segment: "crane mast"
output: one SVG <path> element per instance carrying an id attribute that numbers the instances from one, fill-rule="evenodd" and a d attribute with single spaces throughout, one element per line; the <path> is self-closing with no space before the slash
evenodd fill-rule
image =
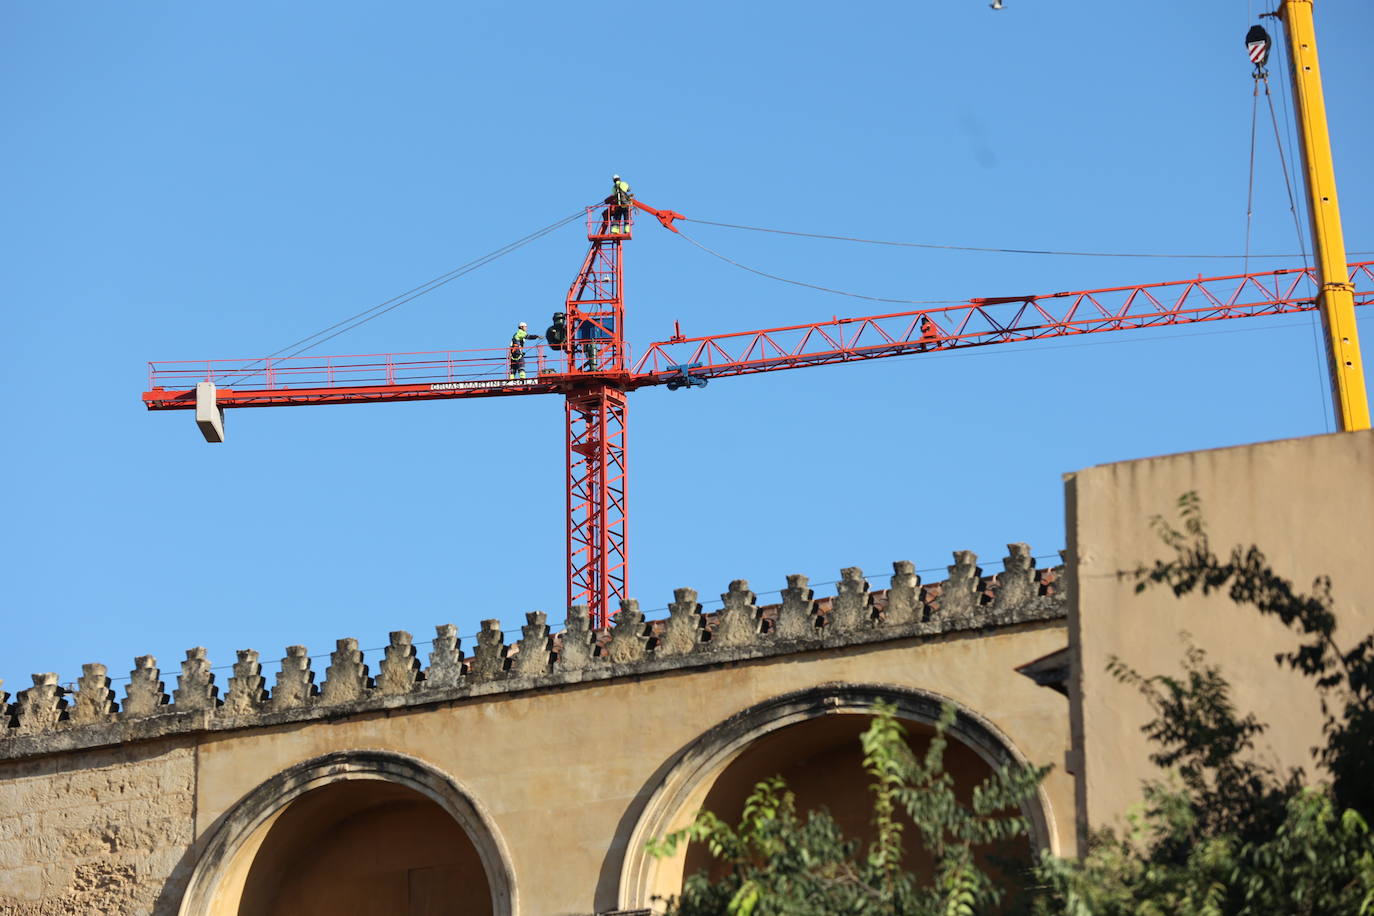
<path id="1" fill-rule="evenodd" d="M 607 627 L 613 607 L 627 596 L 627 466 L 626 462 L 627 372 L 624 332 L 623 265 L 622 242 L 631 237 L 633 209 L 612 207 L 589 207 L 587 224 L 590 247 L 566 298 L 566 337 L 563 344 L 566 381 L 567 606 L 586 606 L 594 627 Z"/>

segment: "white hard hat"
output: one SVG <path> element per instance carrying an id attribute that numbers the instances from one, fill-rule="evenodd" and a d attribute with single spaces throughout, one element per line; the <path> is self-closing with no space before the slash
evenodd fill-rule
<path id="1" fill-rule="evenodd" d="M 613 174 L 613 181 L 617 181 L 620 180 L 620 176 L 617 174 Z"/>
<path id="2" fill-rule="evenodd" d="M 523 321 L 518 324 L 519 328 L 523 328 L 527 327 L 527 323 Z"/>

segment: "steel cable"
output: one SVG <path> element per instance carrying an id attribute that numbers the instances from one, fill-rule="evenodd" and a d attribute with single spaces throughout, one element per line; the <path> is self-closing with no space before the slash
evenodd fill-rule
<path id="1" fill-rule="evenodd" d="M 1250 133 L 1249 164 L 1247 191 L 1245 235 L 1245 258 L 1243 264 L 1243 273 L 1249 273 L 1248 266 L 1250 255 L 1250 248 L 1253 217 L 1253 207 L 1257 121 L 1260 77 L 1257 73 L 1254 79 L 1254 87 L 1252 95 L 1252 120 Z M 1266 88 L 1268 94 L 1267 81 L 1265 76 Z"/>
<path id="2" fill-rule="evenodd" d="M 1301 247 L 1304 266 L 1310 266 L 1301 219 L 1296 203 L 1283 143 L 1273 99 L 1266 79 L 1266 98 L 1274 130 L 1276 145 L 1279 156 L 1294 223 L 1295 233 Z M 1334 409 L 1329 399 L 1331 395 L 1322 371 L 1326 360 L 1319 330 L 1319 314 L 1313 313 L 1309 320 L 1314 348 L 1318 396 L 1321 414 L 1324 418 L 1326 431 L 1331 433 Z M 1288 105 L 1288 96 L 1285 82 L 1284 93 L 1286 123 L 1290 145 L 1289 152 L 1296 156 L 1291 147 L 1293 140 L 1293 106 Z M 1291 53 L 1284 53 L 1285 66 L 1289 68 L 1289 80 L 1293 78 L 1291 71 Z M 1286 30 L 1280 32 L 1286 41 Z"/>
<path id="3" fill-rule="evenodd" d="M 696 247 L 721 260 L 748 272 L 781 282 L 816 290 L 870 301 L 899 304 L 931 305 L 944 304 L 955 304 L 966 300 L 948 299 L 927 299 L 923 300 L 877 297 L 831 288 L 778 276 L 740 263 L 706 246 L 680 230 L 677 234 Z"/>
<path id="4" fill-rule="evenodd" d="M 1233 254 L 1184 254 L 1074 251 L 1062 250 L 987 247 L 951 245 L 884 240 L 806 232 L 728 223 L 687 217 L 682 217 L 686 221 L 727 228 L 826 240 L 835 240 L 897 247 L 994 253 L 1089 257 L 1177 259 L 1237 259 L 1244 256 Z M 1273 259 L 1295 257 L 1291 254 L 1262 254 L 1249 257 Z M 1351 252 L 1362 255 L 1374 252 Z M 904 300 L 878 300 L 883 301 L 908 301 Z"/>
<path id="5" fill-rule="evenodd" d="M 1287 158 L 1284 152 L 1279 125 L 1271 94 L 1266 79 L 1265 84 L 1265 95 L 1273 123 L 1276 145 L 1279 155 L 1281 167 L 1295 228 L 1295 233 L 1301 249 L 1301 256 L 1305 265 L 1308 261 L 1308 254 L 1294 193 L 1293 184 L 1287 165 Z"/>
<path id="6" fill-rule="evenodd" d="M 368 322 L 423 295 L 443 286 L 561 228 L 580 217 L 584 211 L 580 209 L 574 213 L 421 284 L 285 346 L 245 367 L 233 382 L 240 382 L 256 373 L 252 371 L 266 361 L 281 356 L 289 359 Z M 293 352 L 286 352 L 297 347 Z"/>

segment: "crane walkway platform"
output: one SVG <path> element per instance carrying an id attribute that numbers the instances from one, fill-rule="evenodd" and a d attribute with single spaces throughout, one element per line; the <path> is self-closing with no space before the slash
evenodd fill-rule
<path id="1" fill-rule="evenodd" d="M 355 403 L 473 397 L 564 393 L 572 379 L 566 354 L 541 346 L 528 347 L 524 371 L 512 377 L 506 348 L 333 356 L 304 356 L 149 363 L 149 385 L 142 398 L 148 410 L 194 409 L 198 383 L 211 381 L 217 388 L 217 403 L 223 407 L 277 406 L 293 403 Z"/>

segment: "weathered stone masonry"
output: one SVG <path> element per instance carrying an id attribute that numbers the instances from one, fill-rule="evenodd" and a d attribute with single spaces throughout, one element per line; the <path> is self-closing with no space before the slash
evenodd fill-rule
<path id="1" fill-rule="evenodd" d="M 203 648 L 188 649 L 170 695 L 154 657 L 138 657 L 122 700 L 112 690 L 105 665 L 86 664 L 73 692 L 62 688 L 56 673 L 39 674 L 12 699 L 0 691 L 0 710 L 7 728 L 0 728 L 0 913 L 31 914 L 83 911 L 176 912 L 200 830 L 195 814 L 195 736 L 350 717 L 375 711 L 407 708 L 795 654 L 1060 620 L 1066 613 L 1063 566 L 1039 571 L 1026 544 L 1012 544 L 1002 574 L 984 576 L 972 552 L 957 552 L 944 581 L 923 584 L 910 562 L 895 562 L 890 588 L 874 592 L 858 568 L 843 569 L 834 596 L 816 598 L 804 575 L 789 576 L 779 603 L 761 606 L 745 580 L 731 582 L 719 611 L 704 612 L 693 589 L 677 589 L 665 619 L 647 621 L 634 600 L 624 602 L 612 628 L 591 630 L 585 608 L 572 607 L 561 632 L 551 632 L 544 613 L 528 613 L 519 637 L 508 641 L 497 620 L 485 621 L 468 656 L 452 625 L 440 625 L 424 666 L 410 633 L 394 631 L 373 672 L 354 639 L 340 639 L 319 681 L 305 646 L 289 646 L 270 684 L 255 650 L 241 650 L 222 691 Z"/>
<path id="2" fill-rule="evenodd" d="M 805 575 L 788 575 L 781 603 L 759 606 L 746 580 L 731 581 L 720 611 L 704 612 L 693 588 L 676 589 L 666 620 L 646 621 L 635 600 L 624 601 L 612 627 L 593 631 L 584 606 L 570 608 L 563 632 L 552 633 L 543 612 L 530 612 L 518 640 L 507 643 L 498 620 L 484 620 L 472 655 L 465 656 L 454 625 L 438 625 L 427 668 L 422 669 L 410 632 L 393 631 L 374 678 L 354 638 L 339 639 L 319 685 L 306 646 L 288 646 L 269 692 L 256 649 L 240 650 L 223 699 L 203 647 L 188 649 L 170 698 L 153 655 L 136 657 L 123 703 L 117 702 L 104 664 L 86 664 L 75 691 L 67 692 L 55 673 L 33 674 L 33 685 L 3 707 L 9 728 L 0 734 L 0 759 L 11 759 L 195 731 L 239 728 L 543 686 L 916 635 L 931 635 L 1063 616 L 1063 566 L 1038 571 L 1025 544 L 1011 544 L 1003 573 L 984 577 L 973 552 L 956 551 L 947 580 L 923 585 L 911 562 L 896 562 L 890 588 L 873 593 L 858 567 L 843 568 L 835 597 L 815 598 Z"/>

